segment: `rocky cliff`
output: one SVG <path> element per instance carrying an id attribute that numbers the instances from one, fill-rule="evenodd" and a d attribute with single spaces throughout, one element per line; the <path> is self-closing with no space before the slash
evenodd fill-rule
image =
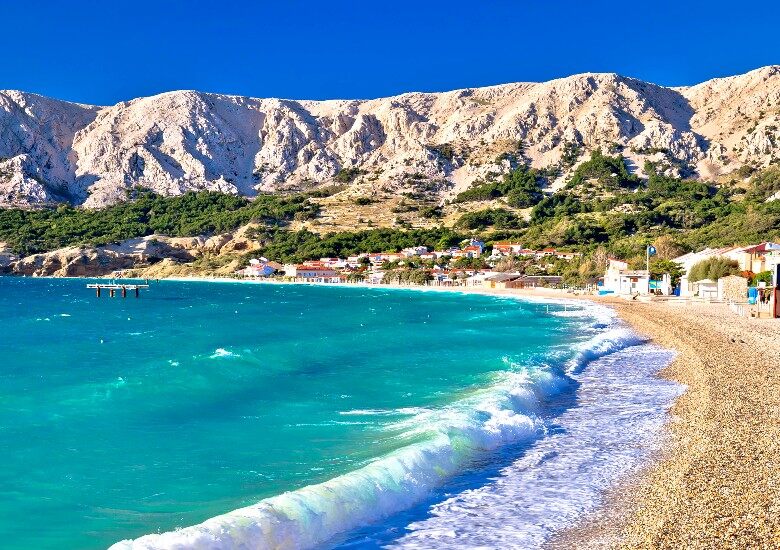
<path id="1" fill-rule="evenodd" d="M 770 66 L 739 76 L 717 79 L 686 88 L 669 88 L 613 74 L 584 74 L 542 83 L 520 83 L 439 93 L 411 93 L 376 100 L 301 101 L 247 98 L 180 90 L 103 107 L 74 104 L 16 91 L 0 91 L 0 204 L 30 205 L 65 201 L 97 208 L 124 199 L 126 190 L 138 184 L 168 195 L 204 188 L 245 195 L 328 182 L 335 178 L 391 190 L 422 185 L 440 195 L 462 188 L 488 173 L 504 169 L 521 155 L 538 167 L 569 163 L 588 149 L 598 147 L 621 151 L 640 172 L 645 159 L 665 160 L 670 168 L 703 177 L 716 177 L 746 163 L 765 165 L 780 155 L 780 66 Z"/>
<path id="2" fill-rule="evenodd" d="M 156 277 L 207 272 L 230 274 L 241 266 L 237 259 L 241 254 L 255 249 L 258 244 L 246 235 L 257 225 L 249 224 L 234 231 L 208 237 L 202 236 L 174 238 L 162 235 L 152 235 L 123 241 L 99 247 L 69 247 L 18 258 L 0 242 L 0 274 L 22 275 L 26 276 L 91 277 L 110 275 L 114 272 L 134 269 L 137 276 Z M 192 262 L 219 257 L 221 261 L 197 265 Z"/>

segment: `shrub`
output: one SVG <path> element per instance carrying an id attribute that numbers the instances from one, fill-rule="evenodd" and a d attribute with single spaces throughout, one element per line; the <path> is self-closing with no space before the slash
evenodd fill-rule
<path id="1" fill-rule="evenodd" d="M 363 171 L 357 168 L 343 168 L 338 172 L 334 178 L 337 181 L 343 183 L 350 183 L 356 178 L 364 173 Z"/>
<path id="2" fill-rule="evenodd" d="M 694 282 L 706 279 L 709 279 L 714 281 L 726 276 L 737 274 L 739 271 L 738 264 L 735 260 L 731 260 L 727 258 L 719 256 L 705 259 L 693 265 L 688 275 L 689 281 Z"/>
<path id="3" fill-rule="evenodd" d="M 17 253 L 30 254 L 73 245 L 99 245 L 159 233 L 171 236 L 190 236 L 228 231 L 253 221 L 273 227 L 284 226 L 295 217 L 309 219 L 317 215 L 319 207 L 303 195 L 260 195 L 253 200 L 227 194 L 206 191 L 190 192 L 174 197 L 162 197 L 147 190 L 135 189 L 135 199 L 98 210 L 91 210 L 62 205 L 55 209 L 38 210 L 0 209 L 0 240 L 7 242 Z"/>
<path id="4" fill-rule="evenodd" d="M 587 161 L 579 165 L 572 176 L 569 185 L 573 187 L 581 184 L 590 179 L 597 179 L 601 184 L 613 189 L 624 187 L 628 187 L 635 186 L 639 181 L 637 176 L 629 174 L 627 170 L 622 156 L 608 156 L 603 154 L 599 148 L 591 152 L 591 158 Z"/>
<path id="5" fill-rule="evenodd" d="M 498 229 L 509 229 L 522 227 L 523 223 L 513 212 L 505 209 L 484 209 L 462 215 L 456 223 L 456 227 L 473 230 L 478 229 L 483 229 L 492 226 Z"/>
<path id="6" fill-rule="evenodd" d="M 542 200 L 543 196 L 541 189 L 543 179 L 539 172 L 526 166 L 522 166 L 504 175 L 501 181 L 480 183 L 467 190 L 460 193 L 456 196 L 455 202 L 465 202 L 487 200 L 506 197 L 508 205 L 520 208 L 525 208 L 533 206 Z"/>

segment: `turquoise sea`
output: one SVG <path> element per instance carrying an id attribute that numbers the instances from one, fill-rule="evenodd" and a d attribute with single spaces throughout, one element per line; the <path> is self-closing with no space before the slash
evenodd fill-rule
<path id="1" fill-rule="evenodd" d="M 470 505 L 449 505 L 487 490 L 493 513 L 522 497 L 517 494 L 500 495 L 494 484 L 511 468 L 528 463 L 510 485 L 533 499 L 525 525 L 516 507 L 506 509 L 515 536 L 541 541 L 564 522 L 594 506 L 605 483 L 634 468 L 653 450 L 667 406 L 678 390 L 652 376 L 671 356 L 644 343 L 601 308 L 452 293 L 331 287 L 162 281 L 141 292 L 141 298 L 96 298 L 84 280 L 4 278 L 0 280 L 0 535 L 3 549 L 104 548 L 123 540 L 116 548 L 356 547 L 454 545 L 452 535 L 469 524 L 456 515 Z M 558 489 L 564 509 L 534 510 Z M 585 461 L 546 472 L 560 459 Z M 583 480 L 565 476 L 588 472 Z M 510 525 L 498 515 L 494 525 Z M 542 482 L 559 480 L 552 490 Z"/>

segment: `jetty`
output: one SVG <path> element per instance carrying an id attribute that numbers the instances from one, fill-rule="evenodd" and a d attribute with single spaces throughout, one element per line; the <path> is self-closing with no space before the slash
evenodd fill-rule
<path id="1" fill-rule="evenodd" d="M 103 283 L 87 284 L 87 288 L 96 290 L 96 297 L 100 298 L 102 290 L 106 290 L 111 298 L 115 297 L 116 293 L 119 292 L 122 298 L 126 298 L 128 290 L 134 292 L 136 298 L 138 298 L 140 289 L 150 288 L 148 284 L 120 284 L 112 282 L 113 283 Z"/>

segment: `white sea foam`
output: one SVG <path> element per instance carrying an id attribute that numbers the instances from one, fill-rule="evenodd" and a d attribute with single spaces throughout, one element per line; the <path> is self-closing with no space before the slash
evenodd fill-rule
<path id="1" fill-rule="evenodd" d="M 387 534 L 388 540 L 381 540 L 384 532 L 375 536 L 363 534 L 363 539 L 375 539 L 376 547 L 431 550 L 455 548 L 540 548 L 557 531 L 570 525 L 600 504 L 604 490 L 642 466 L 650 455 L 659 448 L 667 408 L 682 389 L 679 385 L 656 378 L 654 374 L 671 360 L 673 353 L 647 344 L 602 357 L 575 377 L 581 384 L 578 394 L 578 406 L 569 409 L 554 420 L 560 429 L 550 436 L 536 441 L 523 456 L 503 468 L 478 487 L 460 492 L 431 507 L 426 517 L 408 524 L 399 539 Z"/>
<path id="2" fill-rule="evenodd" d="M 166 533 L 149 535 L 116 543 L 112 550 L 143 549 L 207 549 L 248 548 L 300 549 L 319 545 L 339 534 L 380 519 L 410 507 L 430 494 L 431 490 L 459 472 L 483 451 L 494 449 L 506 444 L 535 439 L 546 432 L 545 422 L 539 415 L 542 402 L 566 389 L 573 382 L 562 368 L 552 366 L 531 368 L 514 364 L 514 368 L 499 375 L 493 384 L 445 407 L 407 410 L 408 418 L 403 418 L 390 425 L 414 442 L 357 470 L 322 483 L 262 500 L 256 504 L 212 518 L 198 525 Z M 576 356 L 565 368 L 576 373 L 589 361 L 638 342 L 626 329 L 610 327 L 579 347 Z M 387 414 L 385 410 L 357 410 L 341 414 Z M 230 352 L 220 349 L 212 357 L 226 357 Z"/>
<path id="3" fill-rule="evenodd" d="M 238 355 L 230 351 L 223 348 L 217 348 L 214 352 L 210 357 L 212 359 L 232 357 L 238 357 Z"/>
<path id="4" fill-rule="evenodd" d="M 599 333 L 586 343 L 580 345 L 575 355 L 567 364 L 567 372 L 572 373 L 578 373 L 590 362 L 627 347 L 634 346 L 644 343 L 647 340 L 628 328 L 619 326 L 612 326 L 603 332 Z"/>
<path id="5" fill-rule="evenodd" d="M 389 409 L 356 409 L 345 411 L 340 411 L 339 414 L 345 416 L 385 416 L 408 415 L 414 415 L 423 413 L 429 410 L 424 408 L 416 407 L 405 407 L 407 408 Z"/>

